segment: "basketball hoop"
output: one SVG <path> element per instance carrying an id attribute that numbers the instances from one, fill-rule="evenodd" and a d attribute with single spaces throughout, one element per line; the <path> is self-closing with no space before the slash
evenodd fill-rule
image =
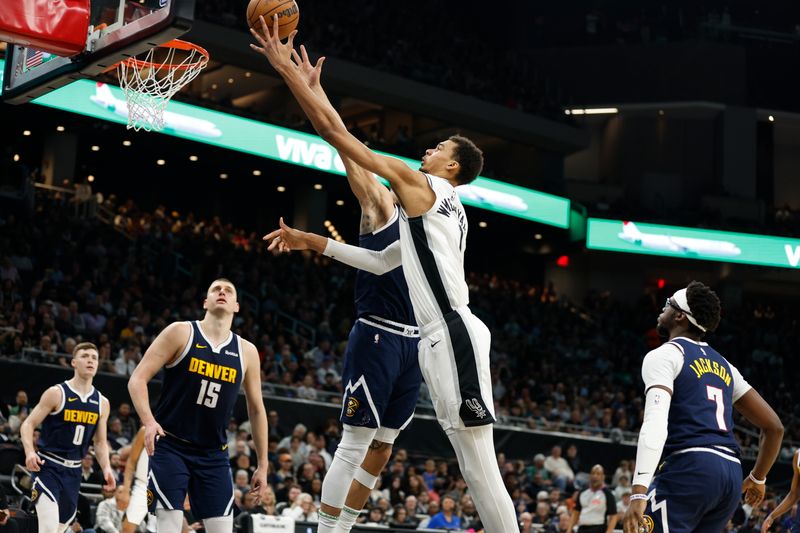
<path id="1" fill-rule="evenodd" d="M 182 88 L 198 76 L 201 70 L 208 64 L 209 54 L 205 49 L 192 43 L 176 39 L 151 49 L 143 59 L 129 58 L 119 63 L 117 69 L 120 85 L 126 97 L 128 110 L 128 129 L 151 131 L 158 131 L 164 128 L 164 111 L 170 99 Z"/>

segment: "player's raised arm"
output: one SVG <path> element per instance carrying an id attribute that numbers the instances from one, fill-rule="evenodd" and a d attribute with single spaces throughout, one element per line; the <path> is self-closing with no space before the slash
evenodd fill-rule
<path id="1" fill-rule="evenodd" d="M 26 466 L 29 471 L 38 472 L 41 466 L 44 462 L 36 452 L 33 440 L 33 430 L 42 423 L 49 414 L 57 410 L 61 404 L 63 397 L 61 388 L 56 385 L 47 389 L 42 395 L 39 402 L 22 424 L 20 428 L 20 435 L 26 457 Z"/>
<path id="2" fill-rule="evenodd" d="M 398 159 L 375 153 L 348 132 L 337 112 L 316 95 L 308 85 L 300 67 L 292 61 L 293 41 L 296 31 L 290 35 L 286 44 L 282 43 L 278 37 L 278 20 L 277 15 L 272 22 L 274 31 L 270 32 L 266 21 L 262 20 L 263 32 L 270 37 L 265 39 L 251 27 L 251 33 L 261 46 L 250 44 L 252 48 L 266 57 L 274 68 L 282 77 L 320 136 L 337 149 L 341 155 L 352 159 L 355 164 L 387 179 L 398 196 L 406 211 L 415 216 L 428 210 L 435 200 L 435 194 L 422 173 L 414 170 Z"/>
<path id="3" fill-rule="evenodd" d="M 766 478 L 779 453 L 784 432 L 784 427 L 776 413 L 755 389 L 751 388 L 733 404 L 737 411 L 742 414 L 745 418 L 761 430 L 758 455 L 753 469 L 743 482 L 742 487 L 746 503 L 754 506 L 760 503 L 764 496 Z M 736 380 L 738 371 L 732 372 Z"/>
<path id="4" fill-rule="evenodd" d="M 99 420 L 97 424 L 94 439 L 94 448 L 97 461 L 102 470 L 106 484 L 104 488 L 110 491 L 115 489 L 116 485 L 116 478 L 110 464 L 109 449 L 107 437 L 107 423 L 110 412 L 110 404 L 107 398 L 101 396 L 101 411 Z"/>
<path id="5" fill-rule="evenodd" d="M 271 241 L 268 249 L 283 252 L 306 250 L 311 250 L 325 255 L 345 264 L 377 275 L 381 275 L 394 269 L 401 265 L 401 250 L 399 241 L 396 241 L 381 251 L 375 251 L 345 244 L 309 232 L 305 232 L 292 228 L 285 224 L 281 216 L 280 223 L 280 228 L 264 236 L 262 240 Z"/>
<path id="6" fill-rule="evenodd" d="M 177 322 L 166 327 L 148 348 L 141 362 L 137 365 L 128 382 L 128 389 L 136 410 L 145 428 L 145 447 L 149 455 L 153 455 L 156 436 L 164 436 L 164 431 L 155 419 L 150 408 L 149 395 L 147 384 L 163 367 L 171 362 L 179 355 L 191 333 L 189 324 Z"/>
<path id="7" fill-rule="evenodd" d="M 384 224 L 392 215 L 394 211 L 394 200 L 389 190 L 378 181 L 373 173 L 357 165 L 347 156 L 340 154 L 343 163 L 350 188 L 358 200 L 362 210 L 361 233 L 367 233 Z M 301 44 L 299 53 L 292 49 L 292 57 L 309 87 L 312 91 L 329 110 L 335 110 L 320 82 L 322 66 L 326 58 L 320 57 L 315 65 L 309 59 L 305 46 Z M 336 114 L 341 122 L 341 117 Z"/>

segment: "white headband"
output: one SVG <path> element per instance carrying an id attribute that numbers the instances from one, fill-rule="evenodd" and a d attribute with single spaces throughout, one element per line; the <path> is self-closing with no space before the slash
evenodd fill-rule
<path id="1" fill-rule="evenodd" d="M 689 322 L 691 323 L 703 332 L 708 331 L 705 327 L 699 324 L 693 315 L 688 303 L 687 294 L 686 296 L 687 289 L 684 288 L 677 291 L 673 294 L 672 298 L 675 303 L 686 316 Z"/>

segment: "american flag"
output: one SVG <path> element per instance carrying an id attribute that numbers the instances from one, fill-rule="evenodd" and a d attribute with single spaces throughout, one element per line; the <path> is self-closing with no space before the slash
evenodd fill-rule
<path id="1" fill-rule="evenodd" d="M 33 68 L 43 63 L 47 59 L 52 55 L 32 48 L 26 48 L 26 60 L 25 65 L 28 70 Z"/>

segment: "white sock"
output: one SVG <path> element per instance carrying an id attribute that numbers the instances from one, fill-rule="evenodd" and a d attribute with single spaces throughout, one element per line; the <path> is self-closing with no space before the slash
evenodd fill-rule
<path id="1" fill-rule="evenodd" d="M 318 513 L 318 524 L 317 533 L 334 533 L 339 517 L 329 514 L 320 510 Z"/>
<path id="2" fill-rule="evenodd" d="M 157 509 L 156 513 L 157 521 L 157 529 L 158 533 L 181 533 L 183 526 L 183 521 L 184 517 L 182 511 L 178 510 Z"/>
<path id="3" fill-rule="evenodd" d="M 349 533 L 354 525 L 357 519 L 360 514 L 360 510 L 355 510 L 345 505 L 343 508 L 336 526 L 335 533 Z"/>
<path id="4" fill-rule="evenodd" d="M 203 520 L 204 528 L 207 533 L 231 533 L 233 530 L 233 518 L 232 514 L 225 516 L 207 518 Z"/>

